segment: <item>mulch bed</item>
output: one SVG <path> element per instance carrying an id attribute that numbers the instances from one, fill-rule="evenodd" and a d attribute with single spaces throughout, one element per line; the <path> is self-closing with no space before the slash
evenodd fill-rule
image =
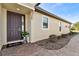
<path id="1" fill-rule="evenodd" d="M 50 40 L 50 38 L 39 41 L 33 44 L 36 44 L 41 47 L 49 50 L 57 50 L 62 48 L 66 45 L 67 45 L 71 38 L 75 36 L 77 34 L 70 34 L 72 35 L 68 35 L 65 37 L 58 38 L 57 41 L 53 42 L 51 38 Z"/>

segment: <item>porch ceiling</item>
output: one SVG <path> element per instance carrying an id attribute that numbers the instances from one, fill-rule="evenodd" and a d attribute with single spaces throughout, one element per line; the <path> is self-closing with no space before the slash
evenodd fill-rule
<path id="1" fill-rule="evenodd" d="M 32 9 L 25 7 L 16 3 L 4 3 L 3 2 L 2 7 L 8 10 L 9 11 L 11 11 L 23 14 L 30 13 L 28 12 L 32 11 Z"/>

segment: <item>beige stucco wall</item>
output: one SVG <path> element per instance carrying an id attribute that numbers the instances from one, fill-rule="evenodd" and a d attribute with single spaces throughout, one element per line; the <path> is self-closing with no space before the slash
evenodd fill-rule
<path id="1" fill-rule="evenodd" d="M 0 51 L 1 49 L 1 4 L 0 6 Z"/>
<path id="2" fill-rule="evenodd" d="M 2 39 L 2 44 L 4 44 L 2 45 L 7 44 L 7 9 L 3 8 L 2 9 L 2 37 L 1 35 Z"/>
<path id="3" fill-rule="evenodd" d="M 66 34 L 70 32 L 70 27 L 69 29 L 70 24 L 63 22 L 61 22 L 61 32 L 62 34 Z M 66 28 L 66 26 L 67 26 L 67 27 Z"/>
<path id="4" fill-rule="evenodd" d="M 6 15 L 7 17 L 6 13 L 6 9 L 5 9 L 1 7 L 0 12 L 0 27 L 1 25 L 0 30 L 0 44 L 2 48 L 2 45 L 6 44 L 7 34 L 7 24 L 6 26 L 7 21 L 5 20 L 7 19 Z M 1 4 L 0 6 L 2 6 Z"/>
<path id="5" fill-rule="evenodd" d="M 25 31 L 29 33 L 29 35 L 30 33 L 29 38 L 27 38 L 27 42 L 30 42 L 31 32 L 31 11 L 30 13 L 25 16 L 27 16 L 25 20 Z"/>
<path id="6" fill-rule="evenodd" d="M 43 30 L 42 27 L 42 17 L 46 15 L 44 15 L 40 13 L 36 12 L 33 14 L 33 18 L 31 22 L 31 42 L 35 42 L 40 40 L 48 38 L 50 34 L 51 35 L 52 34 L 61 35 L 62 32 L 62 34 L 69 33 L 69 29 L 67 28 L 63 28 L 62 26 L 62 31 L 60 33 L 59 28 L 59 24 L 61 21 L 61 24 L 66 25 L 67 24 L 68 26 L 68 23 L 66 23 L 62 21 L 56 19 L 52 17 L 46 16 L 48 17 L 49 27 L 47 30 Z"/>

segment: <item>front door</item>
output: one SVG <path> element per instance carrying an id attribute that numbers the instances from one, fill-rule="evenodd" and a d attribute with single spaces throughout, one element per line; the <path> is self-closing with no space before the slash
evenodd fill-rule
<path id="1" fill-rule="evenodd" d="M 23 23 L 22 25 L 22 19 L 24 15 L 12 12 L 8 11 L 7 12 L 7 42 L 15 41 L 20 40 L 21 40 L 21 35 L 22 27 Z M 24 20 L 24 19 L 23 18 L 23 20 Z"/>

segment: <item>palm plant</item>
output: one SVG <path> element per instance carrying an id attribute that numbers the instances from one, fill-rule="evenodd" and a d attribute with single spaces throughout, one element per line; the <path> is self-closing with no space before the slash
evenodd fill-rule
<path id="1" fill-rule="evenodd" d="M 21 32 L 22 39 L 24 40 L 24 43 L 28 42 L 27 41 L 26 37 L 27 38 L 29 34 L 30 33 L 23 31 L 25 32 Z"/>
<path id="2" fill-rule="evenodd" d="M 29 35 L 29 33 L 24 31 L 25 32 L 21 32 L 22 38 L 23 38 Z"/>

